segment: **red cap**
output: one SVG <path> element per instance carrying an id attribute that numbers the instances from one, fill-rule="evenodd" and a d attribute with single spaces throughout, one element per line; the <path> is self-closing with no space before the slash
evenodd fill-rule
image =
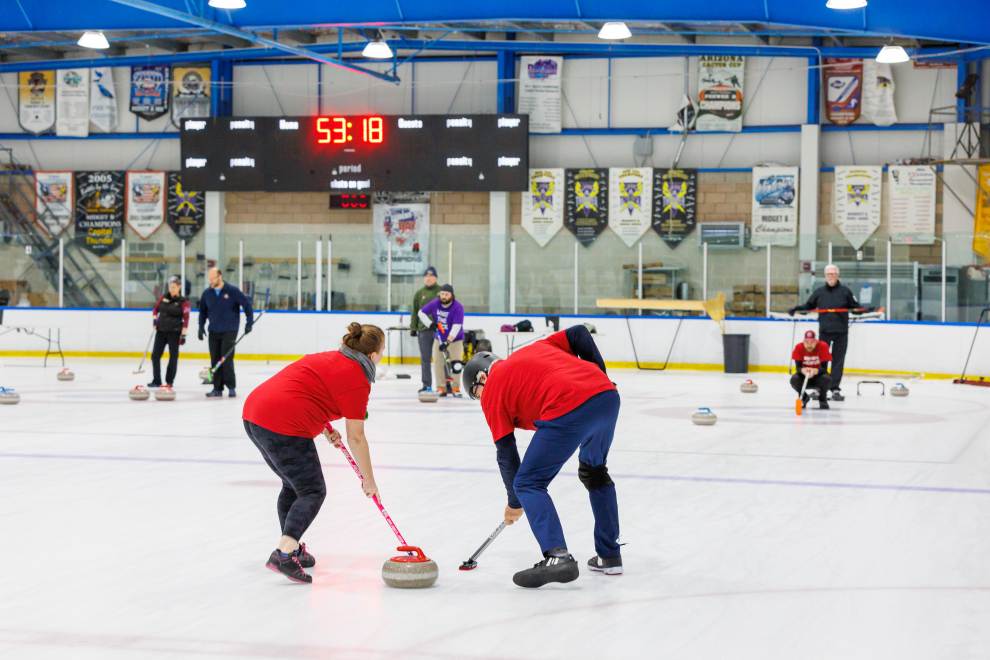
<path id="1" fill-rule="evenodd" d="M 816 339 L 816 335 L 814 331 L 812 330 L 807 330 L 804 334 L 804 339 Z"/>

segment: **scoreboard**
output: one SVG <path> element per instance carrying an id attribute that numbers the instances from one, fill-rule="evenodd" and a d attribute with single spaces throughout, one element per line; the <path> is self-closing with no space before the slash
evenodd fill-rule
<path id="1" fill-rule="evenodd" d="M 320 191 L 334 193 L 353 193 L 415 191 L 524 191 L 528 184 L 528 116 L 511 114 L 491 115 L 337 115 L 294 117 L 230 117 L 183 120 L 181 131 L 181 169 L 184 185 L 192 189 L 215 191 Z"/>

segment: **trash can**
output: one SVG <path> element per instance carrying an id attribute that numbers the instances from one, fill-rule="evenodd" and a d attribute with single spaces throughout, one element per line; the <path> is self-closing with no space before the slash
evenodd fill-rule
<path id="1" fill-rule="evenodd" d="M 748 373 L 749 353 L 749 334 L 723 334 L 724 368 L 724 373 Z"/>

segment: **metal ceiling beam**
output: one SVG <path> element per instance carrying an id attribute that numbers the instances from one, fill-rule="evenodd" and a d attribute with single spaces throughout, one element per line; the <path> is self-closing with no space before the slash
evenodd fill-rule
<path id="1" fill-rule="evenodd" d="M 744 32 L 749 34 L 755 39 L 761 43 L 765 45 L 769 45 L 769 37 L 762 34 L 758 34 L 755 30 L 746 24 L 740 23 L 736 25 Z"/>
<path id="2" fill-rule="evenodd" d="M 280 30 L 278 33 L 280 37 L 285 37 L 297 43 L 306 45 L 316 43 L 316 37 L 314 34 L 300 30 Z"/>
<path id="3" fill-rule="evenodd" d="M 658 25 L 664 30 L 672 35 L 677 36 L 683 39 L 685 43 L 692 44 L 696 44 L 696 36 L 684 34 L 675 25 L 666 23 L 659 23 Z"/>
<path id="4" fill-rule="evenodd" d="M 0 51 L 8 56 L 19 56 L 32 57 L 40 59 L 57 59 L 61 58 L 65 55 L 58 51 L 46 48 L 28 47 L 24 47 L 10 48 L 8 45 L 4 44 L 0 46 Z"/>
<path id="5" fill-rule="evenodd" d="M 108 0 L 111 2 L 208 29 L 223 34 L 229 35 L 258 45 L 292 54 L 307 59 L 361 73 L 396 84 L 400 82 L 398 76 L 382 73 L 318 53 L 314 50 L 278 42 L 240 29 L 235 27 L 161 6 L 146 0 Z"/>

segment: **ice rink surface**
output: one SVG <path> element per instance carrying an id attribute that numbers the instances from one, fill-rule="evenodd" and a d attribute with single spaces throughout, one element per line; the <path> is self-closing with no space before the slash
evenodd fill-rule
<path id="1" fill-rule="evenodd" d="M 330 495 L 305 540 L 318 561 L 311 586 L 293 584 L 263 567 L 278 537 L 275 505 L 278 483 L 240 427 L 240 408 L 251 387 L 277 371 L 278 363 L 238 362 L 240 400 L 205 400 L 194 360 L 181 363 L 175 402 L 129 402 L 127 388 L 151 378 L 132 375 L 136 360 L 72 360 L 76 381 L 61 382 L 36 359 L 0 358 L 0 383 L 21 392 L 21 404 L 0 407 L 0 657 L 97 659 L 228 658 L 650 658 L 925 659 L 990 658 L 990 390 L 925 380 L 909 381 L 910 397 L 898 399 L 867 386 L 857 398 L 854 375 L 845 381 L 846 402 L 795 417 L 793 393 L 782 374 L 755 374 L 759 394 L 740 394 L 740 376 L 614 370 L 623 405 L 609 465 L 618 490 L 626 575 L 611 578 L 587 572 L 583 564 L 593 553 L 591 511 L 573 459 L 551 487 L 571 549 L 583 566 L 579 581 L 530 591 L 513 586 L 511 574 L 541 559 L 525 521 L 503 532 L 471 573 L 456 570 L 499 522 L 505 498 L 479 405 L 463 399 L 423 405 L 416 400 L 417 380 L 381 379 L 373 388 L 367 430 L 383 500 L 404 535 L 439 563 L 440 576 L 435 588 L 418 591 L 389 590 L 380 580 L 381 563 L 394 553 L 395 540 L 338 451 L 320 442 Z M 710 406 L 719 417 L 715 427 L 692 426 L 689 415 L 699 406 Z"/>

